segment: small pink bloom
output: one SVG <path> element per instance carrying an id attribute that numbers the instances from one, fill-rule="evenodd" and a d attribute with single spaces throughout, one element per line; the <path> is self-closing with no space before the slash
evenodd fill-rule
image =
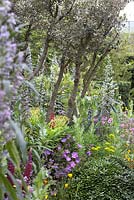
<path id="1" fill-rule="evenodd" d="M 111 118 L 109 118 L 107 122 L 110 124 L 112 123 L 113 119 Z"/>
<path id="2" fill-rule="evenodd" d="M 105 125 L 106 122 L 104 121 L 102 121 L 102 125 Z"/>
<path id="3" fill-rule="evenodd" d="M 125 127 L 125 124 L 121 124 L 120 127 L 123 128 Z"/>

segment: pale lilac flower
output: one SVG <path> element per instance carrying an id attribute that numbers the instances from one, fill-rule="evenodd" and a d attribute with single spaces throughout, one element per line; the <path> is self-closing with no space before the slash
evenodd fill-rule
<path id="1" fill-rule="evenodd" d="M 69 162 L 70 160 L 71 162 L 71 158 L 67 156 L 65 158 L 67 159 L 65 160 Z"/>
<path id="2" fill-rule="evenodd" d="M 44 151 L 44 153 L 46 156 L 51 154 L 53 152 L 47 149 Z"/>
<path id="3" fill-rule="evenodd" d="M 60 144 L 57 148 L 58 152 L 59 151 L 61 150 L 61 146 Z"/>
<path id="4" fill-rule="evenodd" d="M 17 75 L 18 71 L 21 72 L 22 68 L 22 62 L 18 62 L 17 59 L 17 46 L 15 42 L 15 39 L 11 33 L 15 33 L 15 27 L 16 21 L 14 17 L 14 15 L 11 11 L 11 4 L 9 0 L 2 0 L 0 6 L 0 61 L 1 59 L 0 66 L 0 78 L 1 76 L 0 83 L 0 126 L 1 134 L 5 140 L 4 143 L 8 140 L 15 136 L 14 131 L 11 127 L 9 121 L 11 118 L 12 113 L 11 110 L 11 104 L 17 92 L 17 90 L 18 86 L 19 88 Z"/>
<path id="5" fill-rule="evenodd" d="M 70 152 L 67 148 L 64 152 L 67 154 L 71 153 Z"/>
<path id="6" fill-rule="evenodd" d="M 80 158 L 78 156 L 75 160 L 76 163 L 78 164 L 80 162 Z"/>
<path id="7" fill-rule="evenodd" d="M 67 173 L 71 172 L 72 169 L 70 165 L 69 165 L 65 168 L 65 172 L 67 172 Z"/>
<path id="8" fill-rule="evenodd" d="M 77 144 L 77 146 L 80 150 L 82 147 L 82 145 L 81 144 Z"/>
<path id="9" fill-rule="evenodd" d="M 65 143 L 67 140 L 67 138 L 64 138 L 60 140 L 62 141 L 60 142 Z"/>
<path id="10" fill-rule="evenodd" d="M 78 158 L 78 153 L 77 152 L 73 152 L 72 154 L 72 158 Z"/>
<path id="11" fill-rule="evenodd" d="M 70 167 L 73 168 L 76 166 L 76 163 L 73 161 L 70 162 Z"/>

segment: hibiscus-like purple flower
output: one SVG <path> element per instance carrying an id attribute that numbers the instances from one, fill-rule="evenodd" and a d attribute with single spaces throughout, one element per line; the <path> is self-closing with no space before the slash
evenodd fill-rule
<path id="1" fill-rule="evenodd" d="M 76 166 L 76 163 L 73 161 L 70 162 L 70 167 L 73 168 Z"/>
<path id="2" fill-rule="evenodd" d="M 72 158 L 78 158 L 78 153 L 77 152 L 73 152 L 72 154 Z"/>

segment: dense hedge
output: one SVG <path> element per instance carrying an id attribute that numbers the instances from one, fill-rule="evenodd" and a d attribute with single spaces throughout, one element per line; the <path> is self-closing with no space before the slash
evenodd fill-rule
<path id="1" fill-rule="evenodd" d="M 121 161 L 115 158 L 112 158 L 108 159 L 101 159 L 93 160 L 84 164 L 77 172 L 76 170 L 75 177 L 72 179 L 72 183 L 69 191 L 70 195 L 69 199 L 72 200 L 134 200 L 134 170 L 133 170 L 129 168 Z"/>

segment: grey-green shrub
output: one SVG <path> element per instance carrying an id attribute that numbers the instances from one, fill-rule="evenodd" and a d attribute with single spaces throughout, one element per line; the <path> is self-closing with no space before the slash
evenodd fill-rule
<path id="1" fill-rule="evenodd" d="M 113 157 L 112 157 L 108 159 L 98 159 L 96 160 L 94 159 L 86 163 L 79 168 L 75 173 L 75 175 L 72 181 L 69 192 L 70 192 L 70 196 L 69 199 L 72 200 L 133 200 L 134 198 L 134 170 L 131 169 L 127 167 L 123 161 Z"/>

